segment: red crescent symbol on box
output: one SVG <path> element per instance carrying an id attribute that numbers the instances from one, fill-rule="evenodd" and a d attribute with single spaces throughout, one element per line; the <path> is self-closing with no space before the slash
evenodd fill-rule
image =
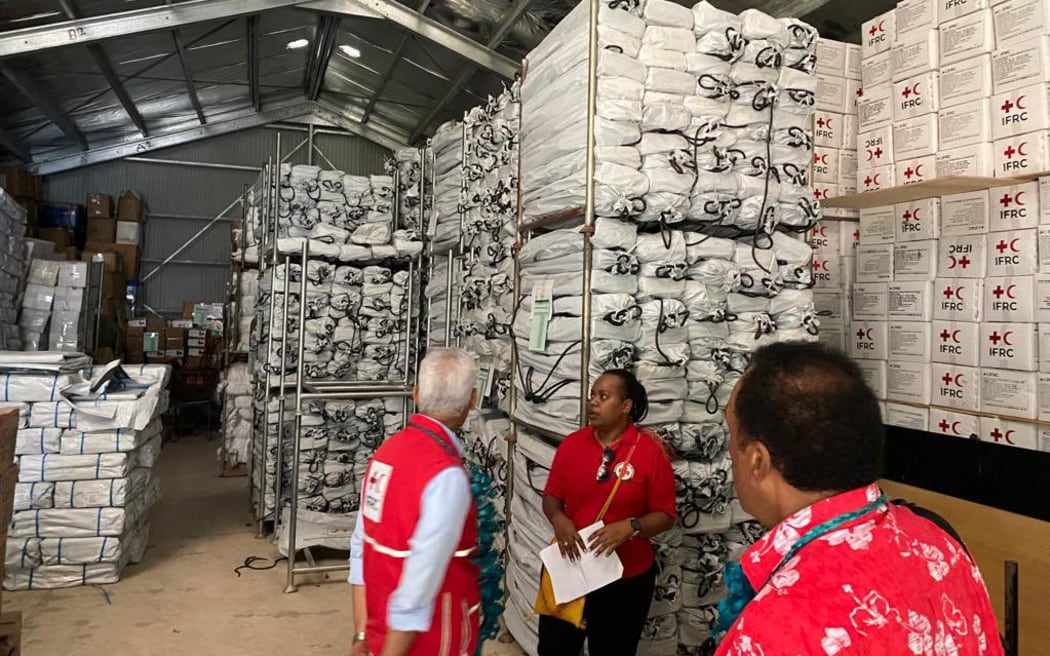
<path id="1" fill-rule="evenodd" d="M 1013 290 L 1015 289 L 1016 285 L 1009 285 L 1007 288 L 1006 293 L 1007 297 L 1011 299 L 1015 299 L 1016 298 L 1013 294 Z"/>
<path id="2" fill-rule="evenodd" d="M 1015 104 L 1016 104 L 1017 108 L 1022 109 L 1022 110 L 1027 108 L 1023 105 L 1023 100 L 1024 100 L 1026 96 L 1024 95 L 1020 95 L 1022 96 L 1019 96 Z"/>
<path id="3" fill-rule="evenodd" d="M 961 291 L 965 288 L 963 287 L 958 287 L 955 291 L 954 296 L 959 300 L 963 300 L 962 296 L 961 295 Z"/>
<path id="4" fill-rule="evenodd" d="M 1013 346 L 1013 345 L 1009 340 L 1011 334 L 1012 336 L 1012 331 L 1006 331 L 1003 336 L 1003 343 L 1009 346 Z"/>
<path id="5" fill-rule="evenodd" d="M 1010 248 L 1012 252 L 1019 253 L 1020 251 L 1017 247 L 1017 245 L 1016 245 L 1019 240 L 1019 238 L 1015 238 L 1011 240 L 1010 244 Z"/>
<path id="6" fill-rule="evenodd" d="M 1019 145 L 1018 149 L 1018 153 L 1023 156 L 1027 156 L 1027 153 L 1023 150 L 1027 146 L 1027 142 L 1023 142 Z"/>
<path id="7" fill-rule="evenodd" d="M 962 387 L 963 387 L 963 383 L 960 382 L 960 379 L 964 378 L 964 374 L 959 374 L 955 376 L 954 381 L 957 386 Z"/>

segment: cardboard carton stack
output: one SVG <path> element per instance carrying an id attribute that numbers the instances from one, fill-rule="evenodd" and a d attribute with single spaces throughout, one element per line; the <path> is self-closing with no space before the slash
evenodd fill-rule
<path id="1" fill-rule="evenodd" d="M 861 82 L 861 46 L 820 38 L 817 48 L 817 63 L 818 89 L 813 128 L 814 153 L 813 168 L 813 181 L 814 193 L 818 201 L 838 196 L 857 194 L 857 115 Z M 856 210 L 824 208 L 824 217 L 857 218 Z"/>
<path id="2" fill-rule="evenodd" d="M 130 363 L 169 364 L 180 363 L 192 368 L 200 368 L 217 364 L 216 356 L 221 342 L 221 304 L 204 304 L 184 303 L 183 318 L 168 320 L 157 318 L 144 318 L 128 320 L 125 335 L 125 350 L 124 361 Z M 220 317 L 218 327 L 212 318 L 218 309 Z"/>
<path id="3" fill-rule="evenodd" d="M 806 233 L 806 240 L 813 249 L 813 260 L 814 302 L 819 320 L 819 341 L 845 352 L 849 343 L 847 335 L 851 319 L 851 303 L 857 248 L 860 238 L 859 223 L 851 221 L 822 221 Z"/>
<path id="4" fill-rule="evenodd" d="M 31 174 L 21 168 L 5 168 L 0 170 L 0 186 L 9 198 L 25 210 L 26 216 L 22 236 L 30 236 L 34 234 L 38 224 L 38 204 L 44 196 L 44 187 L 42 178 Z"/>
<path id="5" fill-rule="evenodd" d="M 61 261 L 37 258 L 31 261 L 22 303 L 21 315 L 19 321 L 22 342 L 25 350 L 80 351 L 84 345 L 80 343 L 81 332 L 80 327 L 88 276 L 88 262 Z"/>
<path id="6" fill-rule="evenodd" d="M 18 322 L 19 296 L 26 276 L 28 256 L 24 239 L 26 212 L 10 195 L 0 189 L 0 350 L 21 350 L 22 346 Z"/>

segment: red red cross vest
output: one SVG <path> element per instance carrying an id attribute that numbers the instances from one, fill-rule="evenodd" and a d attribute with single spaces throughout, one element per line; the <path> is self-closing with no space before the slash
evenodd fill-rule
<path id="1" fill-rule="evenodd" d="M 368 621 L 366 639 L 373 654 L 380 654 L 387 634 L 388 603 L 400 580 L 404 562 L 410 552 L 410 540 L 419 519 L 421 499 L 427 485 L 438 473 L 452 466 L 462 466 L 462 460 L 441 424 L 418 413 L 410 418 L 408 427 L 386 440 L 375 453 L 367 471 L 362 491 L 361 511 L 364 522 L 365 540 L 363 562 Z M 472 561 L 478 538 L 476 509 L 472 503 L 460 540 L 435 600 L 433 618 L 429 630 L 419 636 L 409 656 L 473 656 L 477 643 L 480 604 L 479 569 Z"/>

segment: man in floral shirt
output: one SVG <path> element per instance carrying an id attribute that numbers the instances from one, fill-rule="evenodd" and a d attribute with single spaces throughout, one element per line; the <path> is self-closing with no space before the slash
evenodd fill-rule
<path id="1" fill-rule="evenodd" d="M 998 656 L 1003 653 L 988 595 L 980 573 L 965 548 L 934 523 L 887 501 L 877 483 L 882 467 L 884 437 L 878 404 L 857 366 L 846 357 L 815 344 L 783 343 L 759 349 L 735 391 L 727 411 L 734 481 L 743 508 L 772 530 L 725 569 L 731 597 L 720 606 L 720 630 L 727 629 L 716 654 L 757 656 L 812 655 Z"/>

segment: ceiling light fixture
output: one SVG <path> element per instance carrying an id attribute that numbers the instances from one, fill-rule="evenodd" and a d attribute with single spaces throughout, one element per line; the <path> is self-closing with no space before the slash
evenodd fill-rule
<path id="1" fill-rule="evenodd" d="M 297 39 L 287 43 L 286 48 L 292 50 L 304 48 L 309 45 L 309 40 L 305 39 Z"/>
<path id="2" fill-rule="evenodd" d="M 361 51 L 353 46 L 347 45 L 340 45 L 339 50 L 346 56 L 352 58 L 359 58 L 361 55 Z"/>

